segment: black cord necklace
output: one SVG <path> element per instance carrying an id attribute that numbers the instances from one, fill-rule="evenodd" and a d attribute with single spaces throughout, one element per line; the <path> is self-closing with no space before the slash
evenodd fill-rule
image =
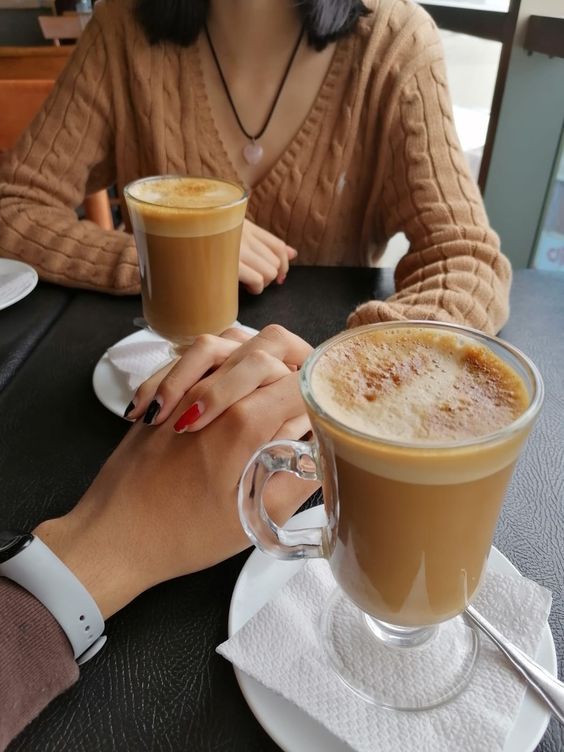
<path id="1" fill-rule="evenodd" d="M 240 129 L 249 142 L 243 149 L 243 156 L 246 162 L 251 165 L 259 164 L 263 156 L 263 148 L 257 142 L 264 134 L 270 122 L 302 40 L 306 26 L 302 26 L 299 36 L 291 54 L 279 86 L 268 114 L 262 127 L 255 135 L 248 133 L 241 121 L 230 92 L 206 24 L 205 23 L 204 28 L 208 43 L 228 100 Z"/>

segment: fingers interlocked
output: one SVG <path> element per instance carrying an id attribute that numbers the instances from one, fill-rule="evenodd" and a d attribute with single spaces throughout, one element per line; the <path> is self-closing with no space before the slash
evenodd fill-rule
<path id="1" fill-rule="evenodd" d="M 156 425 L 167 419 L 185 396 L 188 407 L 176 421 L 175 428 L 178 432 L 197 430 L 204 427 L 228 409 L 258 389 L 284 378 L 301 366 L 312 349 L 305 341 L 278 325 L 269 325 L 251 339 L 239 329 L 226 330 L 221 337 L 206 335 L 196 338 L 195 342 L 179 360 L 158 372 L 140 387 L 133 400 L 135 408 L 127 414 L 130 419 L 138 419 L 146 409 L 148 414 L 154 404 L 158 406 L 157 414 L 151 416 L 151 422 Z"/>

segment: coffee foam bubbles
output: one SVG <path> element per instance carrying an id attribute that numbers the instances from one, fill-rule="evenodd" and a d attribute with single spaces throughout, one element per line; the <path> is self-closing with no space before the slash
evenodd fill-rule
<path id="1" fill-rule="evenodd" d="M 172 237 L 194 237 L 225 232 L 235 228 L 243 221 L 246 204 L 243 189 L 235 184 L 219 180 L 184 177 L 172 177 L 136 182 L 129 187 L 128 206 L 133 226 L 148 233 Z"/>
<path id="2" fill-rule="evenodd" d="M 521 431 L 491 443 L 472 443 L 472 439 L 491 434 L 513 422 L 528 407 L 529 397 L 524 383 L 514 370 L 487 349 L 464 336 L 415 327 L 367 331 L 337 342 L 318 359 L 311 375 L 310 384 L 314 399 L 326 414 L 341 424 L 366 436 L 354 435 L 311 411 L 310 416 L 315 427 L 329 438 L 337 454 L 347 461 L 369 472 L 408 483 L 441 484 L 469 482 L 501 470 L 516 459 L 529 429 L 526 425 Z M 467 446 L 455 447 L 457 441 L 471 441 Z M 403 447 L 385 441 L 406 442 Z"/>
<path id="3" fill-rule="evenodd" d="M 367 332 L 338 342 L 319 358 L 312 376 L 312 388 L 317 402 L 329 415 L 349 427 L 373 437 L 418 444 L 459 441 L 476 438 L 493 433 L 514 421 L 527 408 L 528 396 L 521 378 L 506 364 L 486 348 L 465 337 L 423 329 L 414 328 Z"/>
<path id="4" fill-rule="evenodd" d="M 233 184 L 222 181 L 215 181 L 211 179 L 201 180 L 203 179 L 177 177 L 179 178 L 153 179 L 131 185 L 130 192 L 133 198 L 146 202 L 169 208 L 212 208 L 237 201 L 242 197 L 242 189 Z"/>

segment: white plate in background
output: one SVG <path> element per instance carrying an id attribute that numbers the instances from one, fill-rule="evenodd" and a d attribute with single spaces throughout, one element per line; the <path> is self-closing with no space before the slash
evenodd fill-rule
<path id="1" fill-rule="evenodd" d="M 38 280 L 38 275 L 34 268 L 25 263 L 11 259 L 1 259 L 0 260 L 0 311 L 16 303 L 31 293 L 37 284 Z"/>

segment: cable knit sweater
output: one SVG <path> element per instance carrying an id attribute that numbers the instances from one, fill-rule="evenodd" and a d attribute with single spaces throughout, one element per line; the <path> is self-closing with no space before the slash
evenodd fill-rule
<path id="1" fill-rule="evenodd" d="M 356 32 L 339 41 L 328 71 L 311 111 L 276 164 L 251 192 L 247 216 L 299 250 L 299 263 L 318 265 L 370 265 L 380 256 L 389 237 L 402 230 L 410 240 L 410 251 L 396 267 L 396 293 L 388 300 L 363 304 L 349 319 L 350 326 L 377 320 L 420 318 L 462 322 L 493 333 L 507 318 L 511 266 L 499 250 L 498 239 L 489 226 L 478 190 L 471 178 L 455 132 L 444 67 L 442 49 L 436 27 L 424 10 L 409 0 L 373 0 L 373 14 L 359 21 Z M 77 221 L 74 210 L 86 194 L 116 182 L 120 193 L 127 182 L 144 175 L 182 173 L 239 179 L 214 124 L 196 45 L 184 48 L 167 42 L 150 46 L 132 14 L 132 0 L 102 0 L 46 105 L 14 149 L 0 160 L 0 255 L 28 261 L 47 281 L 117 293 L 136 293 L 140 289 L 134 240 L 129 233 L 103 231 L 87 221 Z"/>

